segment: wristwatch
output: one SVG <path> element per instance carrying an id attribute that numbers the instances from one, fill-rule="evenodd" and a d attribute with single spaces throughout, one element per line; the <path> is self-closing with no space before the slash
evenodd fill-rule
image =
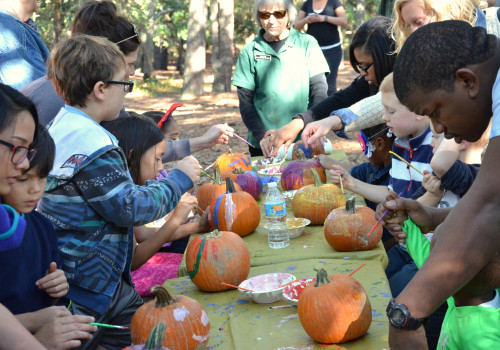
<path id="1" fill-rule="evenodd" d="M 424 318 L 414 318 L 410 313 L 407 307 L 403 304 L 396 304 L 394 297 L 390 302 L 386 310 L 386 313 L 392 326 L 396 328 L 410 330 L 415 330 L 419 328 L 423 324 L 426 319 Z"/>

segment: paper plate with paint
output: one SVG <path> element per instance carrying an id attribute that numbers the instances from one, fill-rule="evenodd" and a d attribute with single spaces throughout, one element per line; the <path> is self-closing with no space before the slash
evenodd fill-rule
<path id="1" fill-rule="evenodd" d="M 281 299 L 282 291 L 285 287 L 280 287 L 295 280 L 295 276 L 287 273 L 271 273 L 267 274 L 259 275 L 248 279 L 240 283 L 239 287 L 247 290 L 239 289 L 241 292 L 251 297 L 252 300 L 257 303 L 270 303 L 275 302 Z"/>
<path id="2" fill-rule="evenodd" d="M 303 279 L 297 280 L 283 288 L 282 294 L 285 299 L 295 302 L 298 302 L 298 299 L 300 294 L 309 283 L 314 283 L 315 279 L 316 278 L 306 278 L 308 279 Z"/>
<path id="3" fill-rule="evenodd" d="M 308 219 L 304 218 L 299 218 L 287 217 L 286 220 L 286 225 L 288 229 L 290 239 L 296 238 L 302 235 L 305 227 L 311 223 L 312 222 Z M 269 229 L 266 223 L 264 226 L 265 229 Z"/>

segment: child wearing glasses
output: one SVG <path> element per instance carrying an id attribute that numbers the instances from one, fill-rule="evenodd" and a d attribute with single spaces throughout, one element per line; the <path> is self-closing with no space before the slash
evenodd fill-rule
<path id="1" fill-rule="evenodd" d="M 133 246 L 133 226 L 143 225 L 162 217 L 175 208 L 182 194 L 193 187 L 199 179 L 199 164 L 193 157 L 182 160 L 167 178 L 140 186 L 134 184 L 128 171 L 126 158 L 115 137 L 101 126 L 100 122 L 114 120 L 123 104 L 124 97 L 129 86 L 124 57 L 116 45 L 104 38 L 84 35 L 80 35 L 59 43 L 53 49 L 48 67 L 48 76 L 67 104 L 59 113 L 49 127 L 49 131 L 56 144 L 56 155 L 53 169 L 49 174 L 45 193 L 39 205 L 39 211 L 48 218 L 56 229 L 63 265 L 70 287 L 68 297 L 73 301 L 70 310 L 73 314 L 90 315 L 96 317 L 96 322 L 128 326 L 134 313 L 143 302 L 131 284 L 130 271 Z M 95 348 L 100 345 L 108 349 L 120 349 L 131 343 L 130 330 L 100 328 L 93 335 L 92 340 L 83 343 L 82 349 Z"/>

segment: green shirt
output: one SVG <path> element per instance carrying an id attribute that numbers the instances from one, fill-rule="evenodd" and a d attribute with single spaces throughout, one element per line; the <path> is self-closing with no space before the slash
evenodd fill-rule
<path id="1" fill-rule="evenodd" d="M 254 105 L 260 118 L 267 130 L 281 127 L 289 123 L 294 115 L 309 109 L 309 79 L 317 74 L 329 72 L 329 67 L 317 42 L 312 36 L 299 32 L 292 27 L 284 45 L 278 52 L 274 51 L 262 36 L 264 31 L 260 31 L 258 37 L 242 49 L 237 62 L 232 81 L 233 85 L 254 91 Z M 260 146 L 258 141 L 249 131 L 249 141 L 255 146 Z"/>
<path id="2" fill-rule="evenodd" d="M 447 299 L 448 307 L 442 326 L 437 349 L 442 350 L 469 350 L 467 349 L 481 350 L 500 349 L 500 309 L 494 307 L 472 306 L 455 307 L 453 296 Z M 404 224 L 402 230 L 407 234 L 406 243 L 409 253 L 419 269 L 430 254 L 430 243 L 426 237 L 422 234 L 419 227 L 409 218 Z"/>

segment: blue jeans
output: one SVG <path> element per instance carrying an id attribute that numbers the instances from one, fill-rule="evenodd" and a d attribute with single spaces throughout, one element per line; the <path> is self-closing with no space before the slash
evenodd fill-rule
<path id="1" fill-rule="evenodd" d="M 337 91 L 337 87 L 336 82 L 338 74 L 338 69 L 342 59 L 342 48 L 340 44 L 339 46 L 329 49 L 322 51 L 327 62 L 329 66 L 330 72 L 327 76 L 328 92 L 327 91 L 328 97 Z"/>

